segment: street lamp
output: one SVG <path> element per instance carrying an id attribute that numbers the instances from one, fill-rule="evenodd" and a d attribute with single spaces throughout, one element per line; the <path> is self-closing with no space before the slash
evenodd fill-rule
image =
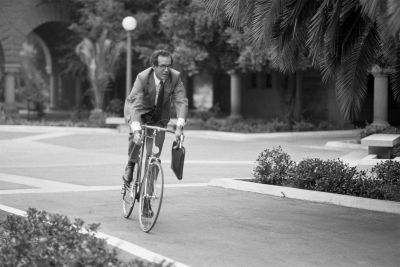
<path id="1" fill-rule="evenodd" d="M 132 79 L 132 75 L 131 70 L 132 66 L 131 59 L 132 55 L 131 54 L 131 31 L 133 31 L 136 27 L 137 23 L 135 18 L 131 16 L 128 16 L 123 19 L 122 24 L 123 27 L 127 33 L 127 58 L 126 79 L 126 98 L 129 94 L 131 89 Z"/>

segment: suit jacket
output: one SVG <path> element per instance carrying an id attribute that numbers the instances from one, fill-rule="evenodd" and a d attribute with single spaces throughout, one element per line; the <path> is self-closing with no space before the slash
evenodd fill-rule
<path id="1" fill-rule="evenodd" d="M 131 91 L 125 102 L 124 109 L 125 122 L 130 123 L 136 120 L 143 124 L 141 116 L 146 113 L 150 112 L 153 108 L 155 104 L 156 92 L 156 88 L 154 76 L 154 71 L 151 67 L 138 74 Z M 170 114 L 171 102 L 175 106 L 177 117 L 186 119 L 188 110 L 188 100 L 186 96 L 186 91 L 181 80 L 180 72 L 170 68 L 170 77 L 165 81 L 164 88 L 164 95 L 161 119 L 167 124 L 170 118 Z"/>

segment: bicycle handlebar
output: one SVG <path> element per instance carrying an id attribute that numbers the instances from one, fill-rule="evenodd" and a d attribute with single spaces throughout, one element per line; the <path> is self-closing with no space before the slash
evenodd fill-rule
<path id="1" fill-rule="evenodd" d="M 143 129 L 144 128 L 152 129 L 158 131 L 162 131 L 171 133 L 175 133 L 175 131 L 165 128 L 154 126 L 146 125 L 142 125 Z"/>

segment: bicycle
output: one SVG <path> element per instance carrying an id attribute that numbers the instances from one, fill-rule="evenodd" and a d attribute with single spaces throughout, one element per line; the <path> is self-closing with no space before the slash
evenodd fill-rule
<path id="1" fill-rule="evenodd" d="M 123 198 L 123 212 L 125 218 L 129 218 L 133 210 L 136 200 L 138 200 L 140 204 L 139 211 L 139 220 L 142 231 L 149 232 L 154 226 L 158 218 L 160 211 L 163 198 L 164 186 L 164 175 L 161 164 L 161 160 L 156 155 L 159 151 L 159 150 L 155 143 L 157 132 L 162 131 L 171 133 L 175 133 L 174 131 L 160 127 L 147 125 L 143 125 L 141 132 L 141 149 L 139 161 L 136 165 L 133 176 L 134 178 L 129 187 L 124 189 Z M 146 149 L 148 140 L 150 139 L 152 143 L 150 155 L 147 155 L 147 151 Z M 146 150 L 146 155 L 144 158 L 144 150 Z M 152 129 L 152 133 L 148 132 Z"/>

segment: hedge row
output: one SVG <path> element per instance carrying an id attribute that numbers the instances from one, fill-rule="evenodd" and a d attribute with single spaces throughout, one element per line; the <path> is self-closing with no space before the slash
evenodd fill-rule
<path id="1" fill-rule="evenodd" d="M 374 166 L 370 172 L 362 171 L 358 171 L 355 167 L 351 167 L 340 160 L 323 160 L 316 158 L 312 158 L 306 159 L 296 164 L 280 146 L 272 149 L 265 149 L 257 158 L 253 174 L 257 182 L 266 184 L 279 185 L 311 190 L 342 194 L 370 198 L 400 201 L 400 162 L 391 160 L 384 161 Z"/>
<path id="2" fill-rule="evenodd" d="M 84 222 L 80 219 L 76 219 L 73 223 L 65 216 L 57 214 L 52 214 L 45 211 L 38 211 L 35 209 L 28 209 L 26 218 L 15 215 L 8 215 L 5 220 L 0 222 L 0 266 L 68 266 L 140 266 L 144 267 L 151 266 L 163 266 L 160 264 L 154 264 L 139 260 L 134 260 L 127 263 L 119 260 L 116 249 L 111 250 L 103 239 L 97 239 L 94 235 L 100 224 L 91 224 L 84 227 Z"/>

